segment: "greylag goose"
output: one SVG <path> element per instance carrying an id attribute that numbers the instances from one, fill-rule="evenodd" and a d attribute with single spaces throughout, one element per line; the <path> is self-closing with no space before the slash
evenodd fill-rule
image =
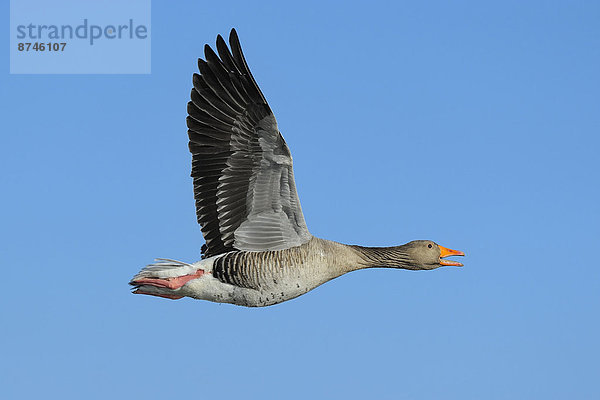
<path id="1" fill-rule="evenodd" d="M 328 281 L 354 270 L 377 267 L 416 270 L 430 270 L 445 266 L 463 266 L 458 262 L 443 259 L 449 256 L 464 256 L 463 252 L 445 248 L 429 240 L 416 240 L 396 247 L 366 247 L 343 244 L 314 237 L 309 232 L 304 219 L 294 180 L 291 152 L 278 129 L 275 117 L 251 73 L 244 57 L 236 31 L 232 28 L 229 39 L 230 49 L 219 34 L 216 41 L 217 54 L 205 44 L 205 60 L 198 60 L 200 74 L 194 74 L 187 120 L 197 218 L 206 243 L 202 247 L 202 260 L 191 264 L 162 258 L 142 269 L 131 281 L 134 293 L 177 299 L 185 297 L 252 307 L 268 306 L 295 298 Z"/>

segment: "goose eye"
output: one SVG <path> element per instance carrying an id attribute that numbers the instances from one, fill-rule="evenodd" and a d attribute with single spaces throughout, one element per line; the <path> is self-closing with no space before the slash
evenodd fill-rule
<path id="1" fill-rule="evenodd" d="M 428 244 L 428 247 L 431 248 L 432 248 L 432 244 Z"/>

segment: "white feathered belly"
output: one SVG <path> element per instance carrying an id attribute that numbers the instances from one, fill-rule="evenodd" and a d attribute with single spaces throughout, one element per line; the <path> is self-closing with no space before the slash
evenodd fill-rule
<path id="1" fill-rule="evenodd" d="M 193 264 L 199 268 L 204 269 L 205 273 L 199 278 L 190 281 L 177 291 L 182 295 L 198 299 L 254 307 L 267 306 L 283 302 L 300 296 L 330 279 L 325 276 L 321 277 L 307 272 L 315 269 L 310 268 L 288 267 L 284 266 L 276 270 L 264 271 L 253 279 L 254 287 L 244 287 L 231 283 L 224 282 L 213 275 L 213 262 L 220 256 L 216 256 Z"/>

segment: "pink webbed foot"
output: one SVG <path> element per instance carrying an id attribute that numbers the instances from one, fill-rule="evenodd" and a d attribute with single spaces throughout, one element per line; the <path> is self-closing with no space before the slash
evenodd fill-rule
<path id="1" fill-rule="evenodd" d="M 140 288 L 139 288 L 135 290 L 131 293 L 137 294 L 141 294 L 150 295 L 158 297 L 172 299 L 174 300 L 181 299 L 183 296 L 161 293 L 153 293 L 145 291 L 144 291 Z"/>
<path id="2" fill-rule="evenodd" d="M 142 278 L 129 282 L 133 285 L 139 286 L 144 285 L 149 285 L 153 286 L 166 288 L 171 289 L 177 289 L 183 286 L 191 280 L 196 279 L 200 277 L 204 274 L 204 270 L 200 269 L 194 274 L 190 274 L 176 277 L 166 278 Z"/>
<path id="3" fill-rule="evenodd" d="M 134 294 L 143 294 L 166 298 L 173 299 L 179 299 L 184 297 L 176 294 L 172 294 L 160 289 L 166 289 L 175 290 L 180 288 L 190 281 L 199 278 L 204 274 L 204 270 L 200 269 L 194 273 L 176 277 L 164 278 L 139 278 L 130 282 L 131 285 L 136 286 L 136 290 L 133 291 Z"/>

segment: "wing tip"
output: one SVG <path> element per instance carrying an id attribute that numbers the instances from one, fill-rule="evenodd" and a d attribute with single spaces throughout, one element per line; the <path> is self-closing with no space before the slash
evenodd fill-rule
<path id="1" fill-rule="evenodd" d="M 230 46 L 232 47 L 232 51 L 234 47 L 238 48 L 242 48 L 241 47 L 238 35 L 236 30 L 234 29 L 236 28 L 232 28 L 230 32 L 229 39 Z"/>

